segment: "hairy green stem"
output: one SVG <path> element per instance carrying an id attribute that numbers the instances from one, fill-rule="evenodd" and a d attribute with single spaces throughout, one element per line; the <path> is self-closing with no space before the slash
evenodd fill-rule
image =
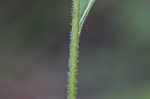
<path id="1" fill-rule="evenodd" d="M 68 90 L 67 99 L 77 99 L 77 77 L 78 65 L 77 67 L 78 63 L 78 59 L 79 45 L 80 32 L 81 32 L 83 25 L 95 1 L 96 0 L 84 0 L 86 1 L 80 0 L 72 0 L 73 4 L 72 13 L 72 25 L 70 45 L 70 49 L 69 64 L 68 82 Z"/>
<path id="2" fill-rule="evenodd" d="M 80 0 L 73 0 L 73 6 L 72 10 L 73 8 L 72 15 L 72 27 L 71 34 L 70 49 L 69 64 L 68 84 L 68 92 L 67 99 L 76 99 L 77 93 L 77 71 L 78 65 L 77 67 L 78 61 L 78 57 L 79 41 L 79 37 L 80 37 L 79 33 L 79 29 L 80 13 Z"/>

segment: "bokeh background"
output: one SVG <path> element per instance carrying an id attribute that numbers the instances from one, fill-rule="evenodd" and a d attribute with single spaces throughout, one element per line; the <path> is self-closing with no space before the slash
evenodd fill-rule
<path id="1" fill-rule="evenodd" d="M 71 16 L 71 0 L 0 0 L 0 99 L 65 99 L 66 95 L 67 73 L 67 63 L 69 44 Z M 84 26 L 80 40 L 80 55 L 78 83 L 78 95 L 79 99 L 150 99 L 150 33 L 150 0 L 97 0 L 95 5 Z"/>

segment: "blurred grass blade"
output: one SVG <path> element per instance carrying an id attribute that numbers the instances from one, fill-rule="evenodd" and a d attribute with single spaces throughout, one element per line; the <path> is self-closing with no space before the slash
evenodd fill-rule
<path id="1" fill-rule="evenodd" d="M 81 32 L 83 25 L 90 11 L 96 0 L 80 0 L 80 26 L 79 27 L 80 29 L 79 34 Z"/>

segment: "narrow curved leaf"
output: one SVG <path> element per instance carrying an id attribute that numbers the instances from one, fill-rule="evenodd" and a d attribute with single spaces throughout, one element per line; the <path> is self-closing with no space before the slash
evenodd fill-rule
<path id="1" fill-rule="evenodd" d="M 80 0 L 80 26 L 79 27 L 81 32 L 82 28 L 82 27 L 90 11 L 96 0 Z M 80 33 L 80 32 L 79 31 L 79 33 Z"/>

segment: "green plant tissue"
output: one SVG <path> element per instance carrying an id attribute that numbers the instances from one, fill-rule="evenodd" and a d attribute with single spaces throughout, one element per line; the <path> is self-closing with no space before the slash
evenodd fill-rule
<path id="1" fill-rule="evenodd" d="M 86 18 L 88 15 L 92 7 L 95 2 L 95 0 L 80 0 L 80 30 L 81 30 L 85 20 L 86 20 Z"/>

